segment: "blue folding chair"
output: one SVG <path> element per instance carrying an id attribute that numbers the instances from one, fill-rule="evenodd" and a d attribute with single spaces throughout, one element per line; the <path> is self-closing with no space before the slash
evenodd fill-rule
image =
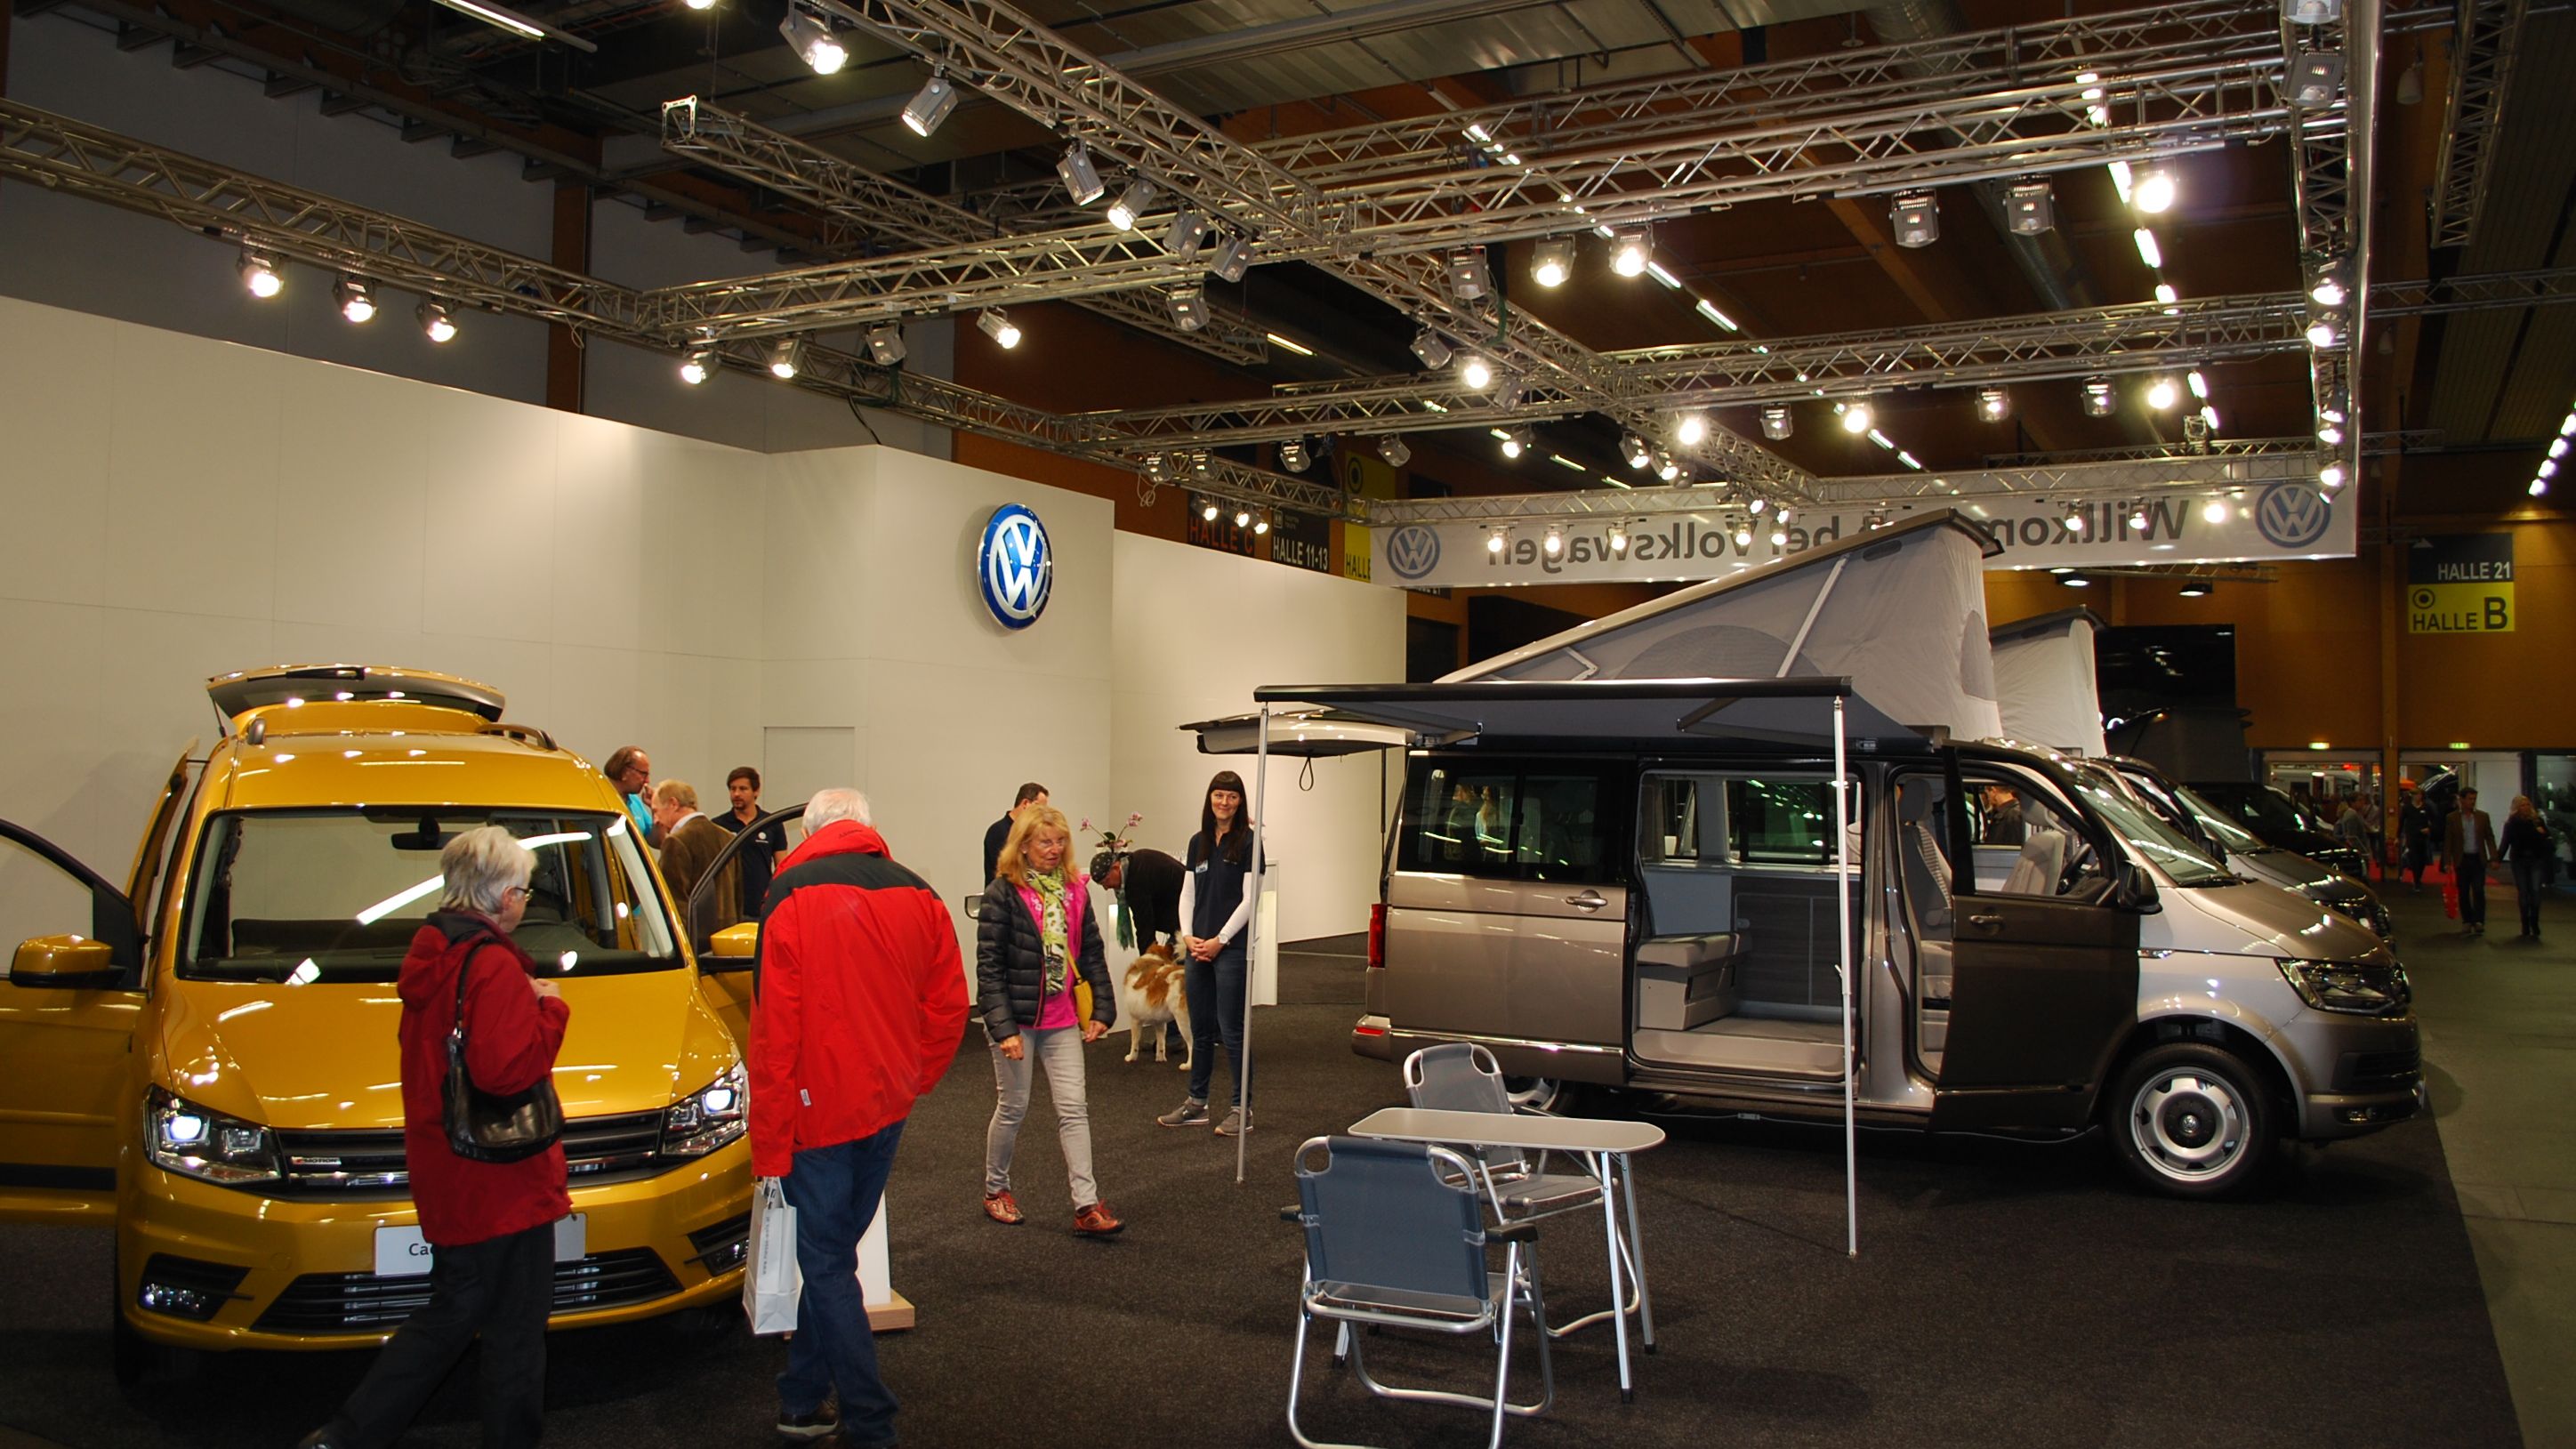
<path id="1" fill-rule="evenodd" d="M 1341 1136 L 1308 1139 L 1295 1155 L 1301 1205 L 1293 1213 L 1306 1235 L 1306 1266 L 1288 1412 L 1291 1434 L 1304 1449 L 1367 1449 L 1311 1439 L 1298 1422 L 1306 1347 L 1311 1327 L 1319 1318 L 1336 1324 L 1335 1361 L 1346 1359 L 1361 1384 L 1380 1397 L 1474 1408 L 1492 1414 L 1489 1449 L 1499 1446 L 1508 1417 L 1541 1414 L 1553 1403 L 1552 1369 L 1534 1253 L 1535 1225 L 1488 1228 L 1466 1159 L 1443 1147 Z M 1413 1329 L 1454 1336 L 1482 1335 L 1498 1347 L 1491 1396 L 1384 1384 L 1367 1372 L 1357 1327 Z M 1508 1399 L 1515 1318 L 1524 1311 L 1535 1329 L 1541 1382 L 1538 1400 L 1518 1404 Z M 1500 1272 L 1488 1266 L 1488 1243 L 1506 1246 Z"/>

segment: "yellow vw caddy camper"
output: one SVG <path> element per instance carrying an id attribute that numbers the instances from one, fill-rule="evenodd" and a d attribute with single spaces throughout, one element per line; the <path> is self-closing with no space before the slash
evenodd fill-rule
<path id="1" fill-rule="evenodd" d="M 17 946 L 0 997 L 0 1216 L 114 1224 L 117 1369 L 130 1381 L 158 1347 L 319 1349 L 377 1343 L 428 1297 L 427 1254 L 408 1193 L 401 1122 L 395 973 L 410 940 L 440 896 L 439 848 L 461 830 L 497 823 L 517 833 L 537 858 L 520 944 L 559 980 L 572 1017 L 556 1070 L 574 1215 L 557 1229 L 556 1327 L 615 1322 L 717 1301 L 738 1291 L 750 1186 L 739 1004 L 727 981 L 699 976 L 653 868 L 614 792 L 593 767 L 534 728 L 502 722 L 503 696 L 488 687 L 443 675 L 374 667 L 314 666 L 228 674 L 208 683 L 224 732 L 202 761 L 182 753 L 124 882 L 110 881 L 22 826 L 1 823 L 0 907 L 44 933 Z"/>

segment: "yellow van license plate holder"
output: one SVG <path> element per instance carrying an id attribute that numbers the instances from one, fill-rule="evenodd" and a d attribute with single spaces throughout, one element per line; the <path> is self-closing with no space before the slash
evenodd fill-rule
<path id="1" fill-rule="evenodd" d="M 374 1274 L 380 1278 L 418 1277 L 430 1273 L 435 1254 L 417 1225 L 378 1227 L 374 1235 Z M 578 1262 L 586 1256 L 586 1214 L 573 1213 L 555 1222 L 554 1254 L 556 1262 Z"/>

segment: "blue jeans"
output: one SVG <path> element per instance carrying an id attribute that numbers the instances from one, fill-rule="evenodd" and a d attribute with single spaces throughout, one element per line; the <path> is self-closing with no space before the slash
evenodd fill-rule
<path id="1" fill-rule="evenodd" d="M 876 1215 L 905 1123 L 899 1121 L 866 1138 L 797 1152 L 783 1190 L 797 1213 L 797 1259 L 803 1279 L 797 1330 L 790 1340 L 788 1369 L 778 1379 L 782 1412 L 797 1415 L 812 1414 L 837 1388 L 844 1443 L 854 1446 L 893 1445 L 896 1402 L 879 1380 L 872 1334 L 856 1274 L 858 1242 Z"/>
<path id="2" fill-rule="evenodd" d="M 1185 990 L 1192 1018 L 1193 1051 L 1188 1096 L 1193 1102 L 1209 1101 L 1216 1046 L 1221 1038 L 1234 1081 L 1233 1105 L 1244 1105 L 1248 1095 L 1243 1056 L 1243 1026 L 1248 984 L 1248 960 L 1243 945 L 1230 942 L 1210 963 L 1191 958 L 1185 968 Z"/>

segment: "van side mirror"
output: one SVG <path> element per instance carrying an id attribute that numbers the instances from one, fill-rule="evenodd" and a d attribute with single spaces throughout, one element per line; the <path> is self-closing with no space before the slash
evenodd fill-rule
<path id="1" fill-rule="evenodd" d="M 2116 868 L 2106 902 L 2114 908 L 2139 914 L 2158 913 L 2161 908 L 2157 891 L 2152 878 L 2143 866 L 2123 859 Z"/>
<path id="2" fill-rule="evenodd" d="M 713 973 L 742 972 L 751 968 L 757 947 L 759 927 L 756 922 L 743 922 L 713 933 L 708 954 L 700 961 L 701 971 Z"/>
<path id="3" fill-rule="evenodd" d="M 99 989 L 117 986 L 124 975 L 113 959 L 113 948 L 104 941 L 73 935 L 49 935 L 23 940 L 14 953 L 8 980 L 14 986 L 65 989 Z"/>

